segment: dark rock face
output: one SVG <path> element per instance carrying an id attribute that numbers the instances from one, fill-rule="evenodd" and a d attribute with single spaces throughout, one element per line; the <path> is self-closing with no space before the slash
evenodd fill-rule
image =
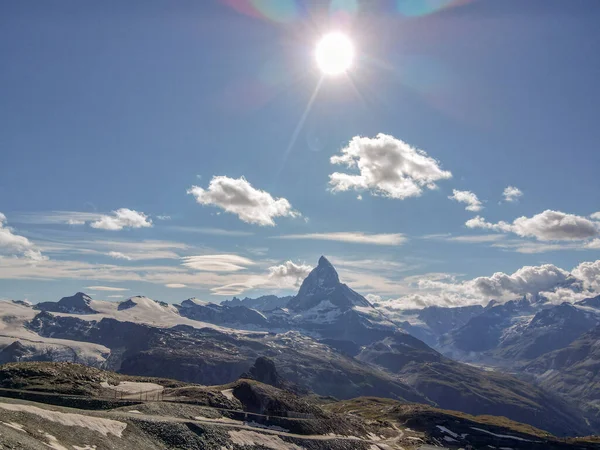
<path id="1" fill-rule="evenodd" d="M 472 318 L 463 326 L 449 333 L 448 337 L 458 349 L 468 352 L 479 352 L 494 349 L 499 345 L 504 330 L 510 326 L 513 318 L 519 315 L 530 314 L 534 311 L 531 305 L 526 299 L 509 301 L 503 304 L 489 304 L 482 313 Z"/>
<path id="2" fill-rule="evenodd" d="M 590 307 L 600 309 L 600 295 L 595 297 L 585 299 L 575 303 L 577 304 L 577 305 Z"/>
<path id="3" fill-rule="evenodd" d="M 16 304 L 23 306 L 30 307 L 32 307 L 32 304 L 30 302 L 22 300 L 12 300 L 13 303 Z"/>
<path id="4" fill-rule="evenodd" d="M 91 297 L 83 293 L 79 292 L 70 297 L 64 297 L 57 302 L 41 302 L 33 307 L 42 311 L 67 313 L 76 314 L 96 314 L 97 312 L 90 307 Z"/>
<path id="5" fill-rule="evenodd" d="M 125 301 L 121 302 L 120 302 L 117 308 L 120 311 L 129 309 L 134 307 L 137 305 L 131 298 Z"/>
<path id="6" fill-rule="evenodd" d="M 24 345 L 19 341 L 15 341 L 0 351 L 0 365 L 9 362 L 13 362 L 20 361 L 23 357 L 28 355 L 31 353 L 31 349 L 30 349 Z"/>
<path id="7" fill-rule="evenodd" d="M 544 354 L 567 346 L 584 333 L 597 325 L 599 318 L 596 314 L 577 308 L 568 302 L 563 304 L 548 308 L 538 312 L 524 329 L 510 338 L 503 341 L 497 354 L 500 358 L 514 360 L 532 360 Z"/>
<path id="8" fill-rule="evenodd" d="M 246 372 L 239 376 L 242 378 L 251 379 L 277 387 L 283 387 L 285 383 L 282 377 L 278 373 L 275 366 L 275 362 L 267 357 L 262 356 L 257 358 L 253 366 Z"/>
<path id="9" fill-rule="evenodd" d="M 266 295 L 256 298 L 245 298 L 240 300 L 239 298 L 235 297 L 230 300 L 223 301 L 220 305 L 229 307 L 238 306 L 242 306 L 264 312 L 272 311 L 278 308 L 282 308 L 287 307 L 288 303 L 293 296 L 288 296 L 280 297 L 273 295 Z"/>
<path id="10" fill-rule="evenodd" d="M 585 333 L 566 347 L 542 355 L 533 361 L 525 367 L 525 372 L 536 377 L 540 385 L 549 391 L 558 393 L 568 400 L 577 402 L 588 413 L 586 417 L 598 427 L 600 426 L 600 407 L 597 402 L 600 397 L 600 385 L 597 380 L 600 372 L 600 325 Z"/>
<path id="11" fill-rule="evenodd" d="M 468 306 L 452 308 L 445 308 L 436 306 L 425 308 L 419 312 L 419 318 L 424 321 L 435 334 L 439 336 L 464 325 L 472 318 L 482 313 L 484 309 L 481 305 Z"/>
<path id="12" fill-rule="evenodd" d="M 407 334 L 398 333 L 393 336 L 387 338 L 383 340 L 364 347 L 357 357 L 357 359 L 384 367 L 394 373 L 396 373 L 403 369 L 407 364 L 420 364 L 434 362 L 438 362 L 444 359 L 441 354 L 432 349 L 421 341 Z"/>
<path id="13" fill-rule="evenodd" d="M 254 325 L 262 327 L 268 326 L 268 321 L 264 315 L 252 309 L 242 306 L 224 306 L 211 303 L 207 304 L 199 304 L 190 299 L 182 302 L 179 312 L 182 316 L 195 320 L 221 325 L 229 324 L 232 325 Z"/>

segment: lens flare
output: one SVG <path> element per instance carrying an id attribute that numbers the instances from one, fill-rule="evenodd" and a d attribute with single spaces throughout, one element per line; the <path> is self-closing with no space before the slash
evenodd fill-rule
<path id="1" fill-rule="evenodd" d="M 405 17 L 421 17 L 433 14 L 446 9 L 462 6 L 472 2 L 474 0 L 423 0 L 419 1 L 413 0 L 396 0 L 397 11 Z"/>
<path id="2" fill-rule="evenodd" d="M 289 23 L 299 19 L 302 13 L 302 9 L 297 0 L 222 0 L 223 3 L 240 13 L 253 17 L 278 23 Z"/>

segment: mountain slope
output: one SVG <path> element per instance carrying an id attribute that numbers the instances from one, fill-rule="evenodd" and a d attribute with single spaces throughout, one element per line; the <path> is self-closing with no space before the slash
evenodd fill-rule
<path id="1" fill-rule="evenodd" d="M 566 347 L 543 355 L 533 361 L 524 368 L 526 372 L 536 377 L 538 383 L 547 389 L 560 394 L 582 405 L 595 420 L 600 419 L 600 325 L 581 336 Z"/>
<path id="2" fill-rule="evenodd" d="M 579 434 L 589 434 L 590 428 L 586 426 L 581 412 L 572 405 L 553 394 L 512 376 L 493 372 L 486 372 L 471 366 L 450 360 L 413 337 L 411 342 L 402 335 L 397 335 L 365 347 L 357 356 L 359 360 L 383 367 L 392 373 L 397 374 L 402 381 L 424 394 L 439 407 L 447 409 L 456 409 L 471 414 L 489 414 L 505 416 L 517 421 L 528 423 L 542 429 L 551 430 L 556 433 L 564 433 L 566 429 L 575 430 Z"/>
<path id="3" fill-rule="evenodd" d="M 202 302 L 195 299 L 189 299 L 182 302 L 178 309 L 180 314 L 185 317 L 195 320 L 221 325 L 231 325 L 238 326 L 253 325 L 257 327 L 264 328 L 268 327 L 268 320 L 262 313 L 244 306 L 224 306 L 206 302 Z"/>
<path id="4" fill-rule="evenodd" d="M 243 306 L 263 312 L 271 311 L 277 308 L 286 308 L 292 296 L 279 297 L 274 295 L 265 295 L 257 298 L 247 298 L 241 299 L 234 297 L 230 300 L 222 301 L 221 306 Z"/>

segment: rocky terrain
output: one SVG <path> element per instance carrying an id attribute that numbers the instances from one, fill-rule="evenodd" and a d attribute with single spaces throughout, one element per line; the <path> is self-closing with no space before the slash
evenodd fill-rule
<path id="1" fill-rule="evenodd" d="M 571 398 L 587 410 L 589 416 L 594 417 L 600 416 L 600 380 L 598 376 L 600 369 L 600 327 L 595 327 L 565 347 L 545 354 L 537 358 L 524 368 L 525 372 L 534 376 L 537 383 L 549 390 L 560 393 L 566 398 Z"/>
<path id="2" fill-rule="evenodd" d="M 132 377 L 71 363 L 30 362 L 5 364 L 0 369 L 0 444 L 2 448 L 35 449 L 53 448 L 59 450 L 147 449 L 312 450 L 377 450 L 443 448 L 451 449 L 468 448 L 554 449 L 591 450 L 600 447 L 593 438 L 559 439 L 546 432 L 502 417 L 475 416 L 397 400 L 366 397 L 343 401 L 312 395 L 299 395 L 256 380 L 242 379 L 222 386 L 201 386 L 165 379 Z M 252 367 L 251 371 L 276 382 L 282 381 L 275 365 L 264 358 Z M 150 385 L 164 390 L 162 398 L 147 400 L 140 394 Z M 112 393 L 123 388 L 129 393 L 129 399 L 115 399 Z"/>

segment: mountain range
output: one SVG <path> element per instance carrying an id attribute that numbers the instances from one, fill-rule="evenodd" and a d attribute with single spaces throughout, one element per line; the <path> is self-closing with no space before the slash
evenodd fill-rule
<path id="1" fill-rule="evenodd" d="M 584 435 L 600 432 L 600 417 L 597 413 L 600 389 L 590 378 L 596 376 L 590 366 L 598 361 L 595 346 L 600 314 L 600 297 L 573 304 L 554 305 L 539 298 L 456 308 L 431 307 L 420 310 L 404 310 L 392 317 L 340 281 L 337 271 L 323 256 L 292 297 L 265 296 L 257 299 L 234 299 L 217 304 L 189 298 L 178 304 L 169 304 L 144 297 L 133 297 L 120 303 L 94 300 L 82 292 L 55 302 L 30 303 L 1 301 L 0 362 L 21 361 L 72 361 L 129 375 L 160 377 L 207 385 L 233 382 L 242 373 L 250 373 L 256 358 L 267 357 L 274 361 L 282 377 L 298 391 L 345 399 L 363 396 L 382 397 L 470 413 L 504 416 L 561 435 Z"/>

